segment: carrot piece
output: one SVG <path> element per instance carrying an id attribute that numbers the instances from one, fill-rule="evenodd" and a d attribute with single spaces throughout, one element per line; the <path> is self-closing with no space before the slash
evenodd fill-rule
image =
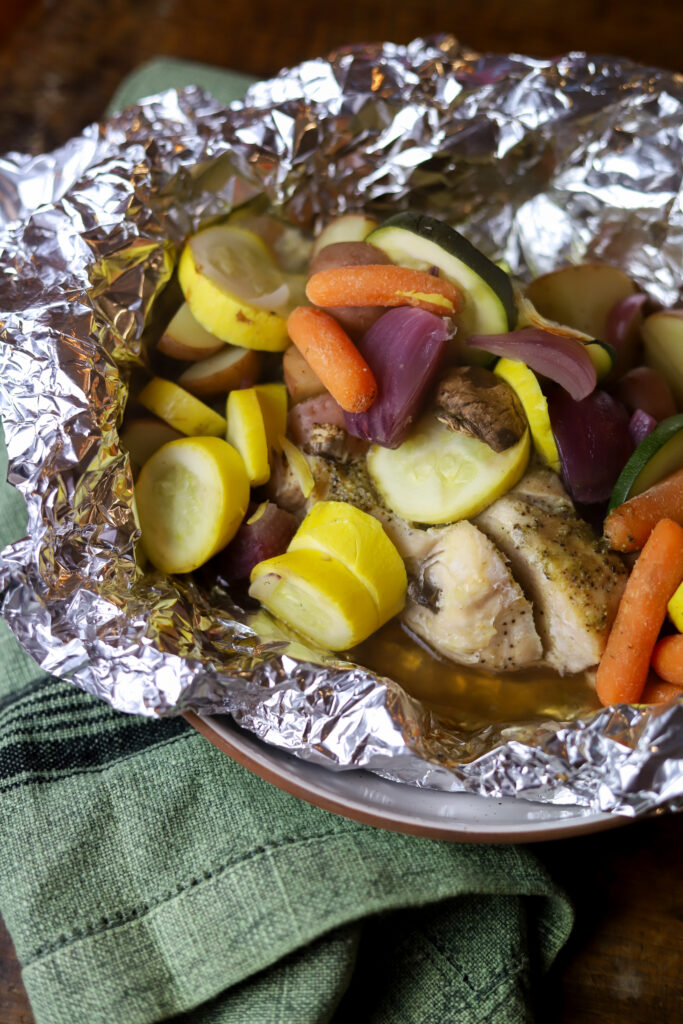
<path id="1" fill-rule="evenodd" d="M 597 695 L 604 705 L 619 703 L 637 703 L 646 683 L 651 656 L 667 611 L 667 603 L 683 578 L 683 528 L 671 520 L 662 518 L 655 526 L 629 576 L 596 676 Z"/>
<path id="2" fill-rule="evenodd" d="M 683 688 L 658 679 L 652 674 L 645 687 L 641 696 L 639 703 L 646 704 L 659 704 L 666 703 L 683 695 Z"/>
<path id="3" fill-rule="evenodd" d="M 316 305 L 324 307 L 356 306 L 413 306 L 436 314 L 447 315 L 458 311 L 462 305 L 462 293 L 450 282 L 425 272 L 389 264 L 331 268 L 316 273 L 309 278 L 306 289 L 307 298 Z"/>
<path id="4" fill-rule="evenodd" d="M 348 412 L 361 412 L 367 410 L 377 396 L 377 385 L 372 371 L 354 344 L 333 317 L 321 310 L 305 307 L 297 307 L 290 313 L 287 323 L 288 332 L 295 345 L 323 384 L 344 410 Z"/>
<path id="5" fill-rule="evenodd" d="M 683 469 L 680 469 L 657 483 L 641 494 L 630 499 L 611 511 L 604 522 L 604 535 L 613 549 L 626 552 L 638 550 L 642 548 L 656 523 L 661 519 L 668 518 L 683 526 Z"/>
<path id="6" fill-rule="evenodd" d="M 667 682 L 683 688 L 683 634 L 677 634 L 662 638 L 655 646 L 652 657 L 652 666 L 657 674 Z"/>

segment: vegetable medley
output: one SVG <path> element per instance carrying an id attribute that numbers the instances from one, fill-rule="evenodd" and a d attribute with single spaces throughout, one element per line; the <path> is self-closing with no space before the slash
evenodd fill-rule
<path id="1" fill-rule="evenodd" d="M 177 270 L 184 301 L 158 341 L 153 374 L 136 397 L 141 412 L 129 415 L 121 437 L 131 456 L 144 553 L 164 573 L 188 573 L 204 565 L 226 582 L 249 585 L 249 595 L 303 637 L 326 649 L 344 651 L 364 640 L 395 616 L 435 654 L 453 661 L 503 671 L 546 664 L 564 675 L 597 666 L 597 692 L 602 703 L 667 701 L 683 689 L 683 412 L 683 310 L 648 311 L 648 297 L 618 268 L 593 264 L 567 267 L 534 280 L 524 291 L 452 227 L 429 217 L 404 212 L 380 224 L 360 213 L 332 220 L 313 243 L 257 206 L 248 206 L 188 239 Z"/>

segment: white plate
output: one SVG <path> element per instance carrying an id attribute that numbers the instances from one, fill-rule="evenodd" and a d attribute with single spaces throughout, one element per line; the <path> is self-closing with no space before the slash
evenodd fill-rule
<path id="1" fill-rule="evenodd" d="M 579 807 L 558 807 L 511 798 L 498 799 L 423 789 L 387 781 L 363 770 L 335 771 L 311 764 L 263 743 L 251 734 L 238 728 L 228 717 L 201 717 L 189 711 L 185 718 L 215 745 L 254 773 L 297 797 L 346 817 L 379 827 L 434 838 L 474 842 L 528 842 L 567 837 L 617 827 L 634 819 L 622 815 L 591 812 Z"/>

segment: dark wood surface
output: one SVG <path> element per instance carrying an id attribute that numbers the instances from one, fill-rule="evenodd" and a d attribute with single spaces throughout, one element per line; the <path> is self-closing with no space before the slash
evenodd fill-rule
<path id="1" fill-rule="evenodd" d="M 372 0 L 351 0 L 328 7 L 312 0 L 263 0 L 249 6 L 210 0 L 119 0 L 0 0 L 0 153 L 10 149 L 38 152 L 57 146 L 97 118 L 120 81 L 141 62 L 161 54 L 205 61 L 263 77 L 349 42 L 384 39 L 400 42 L 437 32 L 452 32 L 475 49 L 549 56 L 575 49 L 625 55 L 641 62 L 682 71 L 683 5 L 669 0 L 577 0 L 558 5 L 548 0 L 525 0 L 523 5 L 495 0 Z M 668 816 L 596 835 L 534 847 L 553 875 L 572 894 L 578 914 L 574 934 L 539 994 L 538 1020 L 572 1024 L 665 1024 L 683 1019 L 683 990 L 680 977 L 683 948 L 681 865 L 683 818 Z M 32 1019 L 11 941 L 0 921 L 0 1024 L 28 1024 Z"/>
<path id="2" fill-rule="evenodd" d="M 683 888 L 681 884 L 681 842 L 683 838 L 683 817 L 679 815 L 633 823 L 614 831 L 534 846 L 534 850 L 557 882 L 563 886 L 574 902 L 576 919 L 573 935 L 551 971 L 539 999 L 538 1024 L 555 1021 L 559 1024 L 663 1024 L 683 1020 L 683 984 L 680 977 L 683 960 Z"/>
<path id="3" fill-rule="evenodd" d="M 29 1003 L 21 981 L 20 969 L 10 937 L 0 917 L 0 1023 L 5 1024 L 32 1024 L 34 1019 L 30 1009 Z"/>
<path id="4" fill-rule="evenodd" d="M 451 32 L 475 49 L 549 56 L 575 49 L 626 55 L 640 61 L 679 70 L 682 66 L 680 41 L 683 36 L 683 5 L 673 0 L 576 0 L 563 4 L 542 0 L 525 0 L 524 4 L 493 0 L 354 0 L 326 5 L 317 0 L 261 0 L 251 5 L 203 0 L 100 0 L 95 4 L 90 0 L 26 0 L 26 8 L 10 0 L 7 17 L 15 29 L 7 31 L 0 52 L 0 152 L 13 148 L 39 152 L 63 142 L 85 124 L 97 118 L 117 85 L 133 67 L 155 55 L 173 55 L 208 62 L 263 77 L 352 41 L 385 39 L 401 42 L 438 32 Z M 0 34 L 5 8 L 6 0 L 0 4 Z"/>

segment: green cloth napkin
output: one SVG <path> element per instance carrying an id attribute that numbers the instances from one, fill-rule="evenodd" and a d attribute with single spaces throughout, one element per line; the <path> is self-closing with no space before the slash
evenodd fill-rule
<path id="1" fill-rule="evenodd" d="M 567 900 L 527 847 L 457 844 L 405 836 L 357 824 L 297 800 L 244 770 L 178 719 L 155 721 L 120 714 L 66 682 L 46 676 L 17 646 L 4 623 L 0 627 L 0 911 L 12 935 L 37 1024 L 137 1024 L 170 1019 L 215 1024 L 314 1024 L 352 1020 L 391 1024 L 498 1023 L 530 1021 L 538 982 L 569 935 L 573 916 Z M 225 101 L 240 95 L 246 79 L 183 62 L 157 61 L 134 73 L 114 99 L 113 108 L 169 86 L 197 82 Z M 23 535 L 26 521 L 23 500 L 4 482 L 0 494 L 0 546 Z M 4 444 L 0 480 L 6 480 Z"/>

